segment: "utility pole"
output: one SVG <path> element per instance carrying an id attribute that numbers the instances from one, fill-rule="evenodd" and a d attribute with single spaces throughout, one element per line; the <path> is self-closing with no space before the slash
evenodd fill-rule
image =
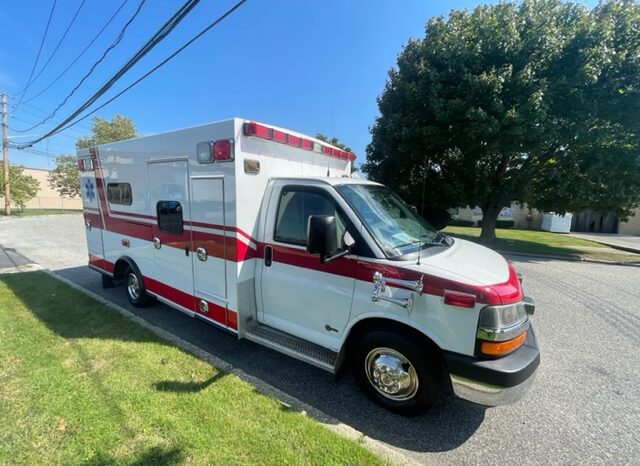
<path id="1" fill-rule="evenodd" d="M 7 115 L 6 106 L 6 94 L 2 93 L 2 139 L 3 161 L 3 180 L 5 204 L 5 216 L 11 216 L 10 195 L 9 169 L 8 150 L 7 127 L 6 119 Z"/>

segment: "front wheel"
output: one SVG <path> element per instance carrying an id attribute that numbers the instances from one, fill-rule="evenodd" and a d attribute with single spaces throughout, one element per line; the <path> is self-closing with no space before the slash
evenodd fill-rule
<path id="1" fill-rule="evenodd" d="M 142 277 L 133 268 L 129 267 L 125 274 L 125 283 L 127 294 L 129 301 L 132 305 L 140 308 L 147 307 L 153 303 L 153 298 L 146 292 Z"/>
<path id="2" fill-rule="evenodd" d="M 409 335 L 401 335 L 388 331 L 378 330 L 364 334 L 355 351 L 353 362 L 354 375 L 360 386 L 373 401 L 393 412 L 408 416 L 419 415 L 429 410 L 435 403 L 439 395 L 441 384 L 441 373 L 438 361 L 429 345 Z"/>

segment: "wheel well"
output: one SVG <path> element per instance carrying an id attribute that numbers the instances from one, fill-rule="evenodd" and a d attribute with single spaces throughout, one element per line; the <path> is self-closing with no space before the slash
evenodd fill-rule
<path id="1" fill-rule="evenodd" d="M 391 331 L 401 335 L 405 335 L 422 343 L 443 363 L 442 351 L 428 336 L 412 327 L 400 322 L 388 319 L 380 318 L 370 318 L 357 322 L 352 328 L 345 344 L 348 357 L 353 354 L 353 348 L 361 336 L 368 332 L 378 330 Z"/>
<path id="2" fill-rule="evenodd" d="M 125 256 L 119 259 L 118 259 L 114 267 L 113 278 L 117 280 L 123 279 L 124 275 L 128 268 L 132 268 L 135 271 L 139 273 L 139 269 L 135 263 L 131 258 Z"/>

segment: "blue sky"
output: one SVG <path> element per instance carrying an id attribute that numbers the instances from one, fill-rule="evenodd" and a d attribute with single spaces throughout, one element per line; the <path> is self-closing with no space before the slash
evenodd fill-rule
<path id="1" fill-rule="evenodd" d="M 168 64 L 96 114 L 108 119 L 118 112 L 132 118 L 140 134 L 150 134 L 237 116 L 257 120 L 313 135 L 319 132 L 338 137 L 356 152 L 358 164 L 364 160 L 364 150 L 370 139 L 369 129 L 377 114 L 376 98 L 383 89 L 388 70 L 409 38 L 423 36 L 425 23 L 431 16 L 446 15 L 453 8 L 473 8 L 478 2 L 458 0 L 441 2 L 423 0 L 327 1 L 248 0 L 245 5 Z M 22 0 L 0 4 L 0 28 L 3 38 L 0 42 L 0 91 L 16 97 L 25 85 L 34 62 L 53 0 Z M 25 134 L 40 135 L 70 113 L 99 87 L 183 4 L 184 0 L 147 0 L 121 42 L 106 58 L 51 121 Z M 9 135 L 13 141 L 22 141 L 12 129 L 24 129 L 39 121 L 62 100 L 115 38 L 141 0 L 129 0 L 119 14 L 79 61 L 49 90 L 16 110 L 9 119 Z M 25 94 L 26 101 L 42 90 L 72 62 L 124 0 L 86 0 L 73 26 L 46 68 Z M 96 105 L 104 101 L 155 65 L 236 1 L 202 1 L 173 33 L 128 73 Z M 46 62 L 82 0 L 58 0 L 36 72 Z M 90 119 L 77 126 L 38 144 L 37 148 L 50 154 L 75 153 L 74 142 L 78 136 L 89 133 Z M 11 162 L 31 167 L 52 168 L 53 160 L 44 156 L 10 150 Z"/>

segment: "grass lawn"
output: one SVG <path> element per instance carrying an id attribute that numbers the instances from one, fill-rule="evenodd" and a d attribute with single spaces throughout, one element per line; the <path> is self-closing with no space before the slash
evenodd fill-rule
<path id="1" fill-rule="evenodd" d="M 496 229 L 496 241 L 489 246 L 500 251 L 567 256 L 579 258 L 615 261 L 635 262 L 640 261 L 640 255 L 619 251 L 598 243 L 577 238 L 566 235 L 541 231 L 506 229 Z M 480 234 L 480 227 L 464 227 L 450 226 L 442 231 L 453 236 L 477 242 Z"/>
<path id="2" fill-rule="evenodd" d="M 82 212 L 82 210 L 70 209 L 27 209 L 23 210 L 15 209 L 11 209 L 11 216 L 19 217 L 34 216 L 50 215 L 67 214 L 74 214 Z M 0 216 L 5 216 L 4 209 L 3 207 L 0 211 Z"/>
<path id="3" fill-rule="evenodd" d="M 223 372 L 175 347 L 93 299 L 41 272 L 0 275 L 0 446 L 0 464 L 80 464 L 103 465 L 120 464 L 151 465 L 180 464 L 378 464 L 382 461 L 357 442 L 342 438 L 301 414 L 260 393 L 237 377 Z M 212 328 L 212 338 L 220 337 Z"/>

